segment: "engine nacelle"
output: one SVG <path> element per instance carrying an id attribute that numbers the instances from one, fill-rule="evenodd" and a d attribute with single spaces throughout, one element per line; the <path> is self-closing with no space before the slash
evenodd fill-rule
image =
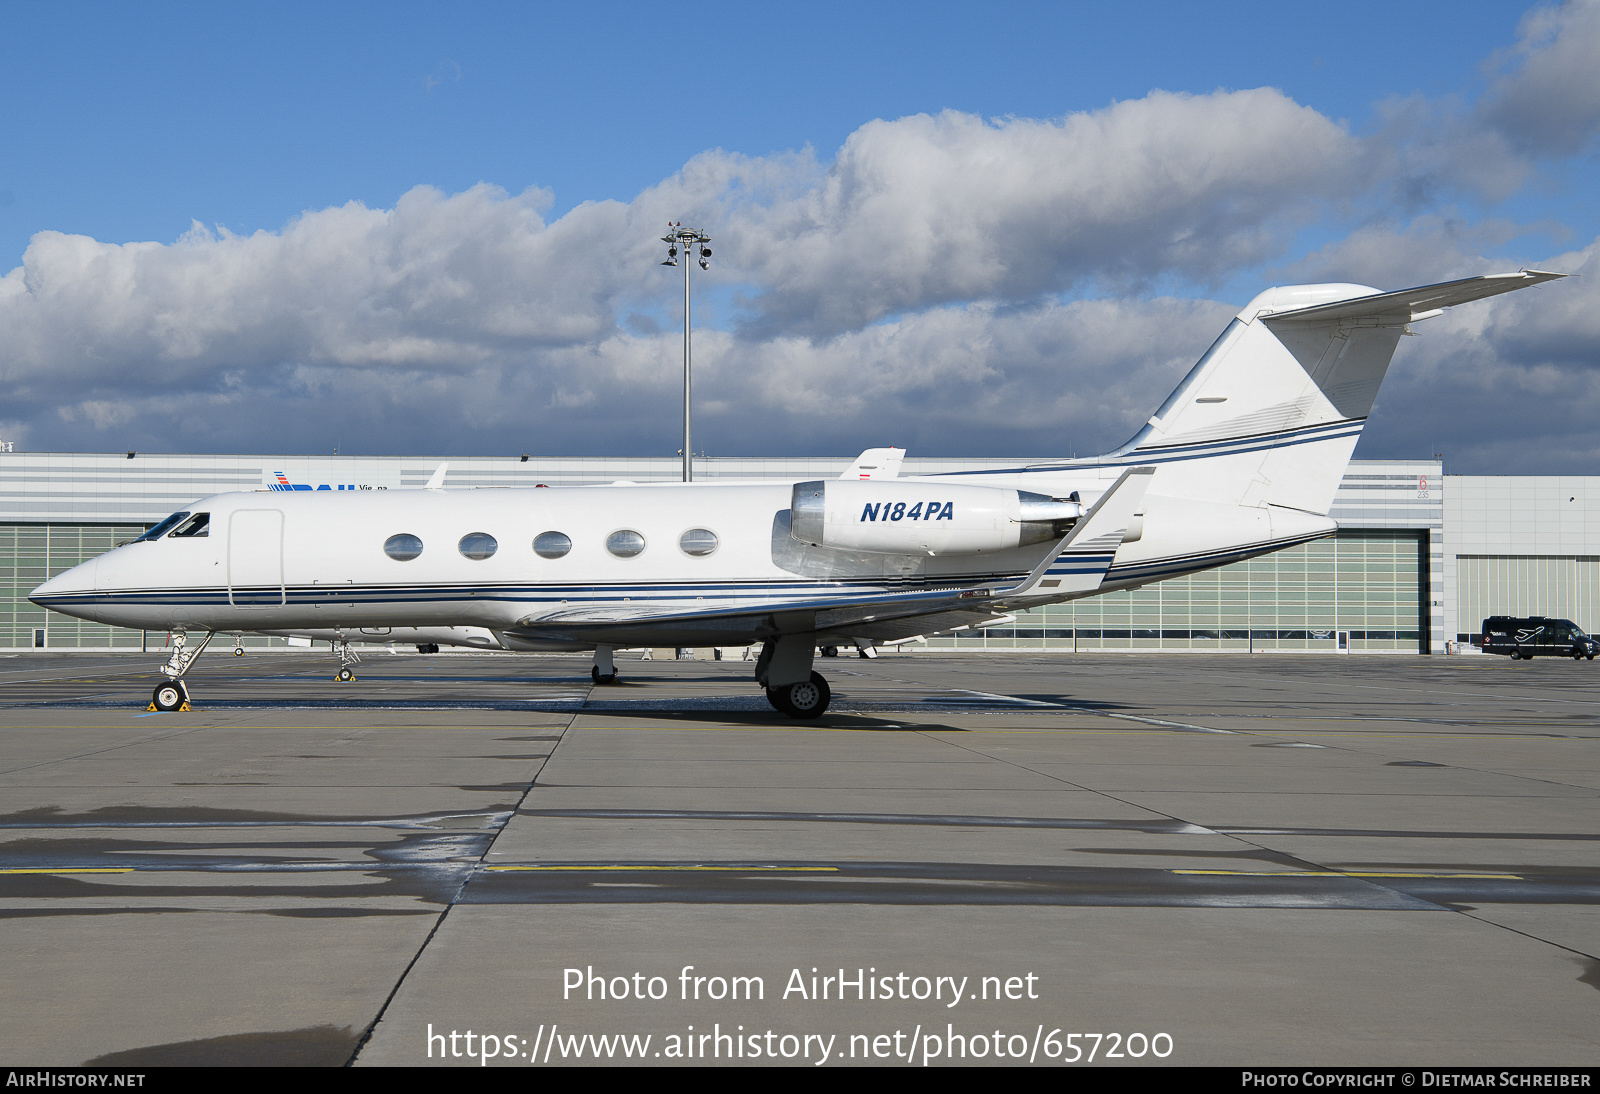
<path id="1" fill-rule="evenodd" d="M 886 554 L 958 555 L 1000 551 L 1061 538 L 1083 512 L 1077 500 L 1054 499 L 1045 495 L 1012 489 L 933 482 L 854 480 L 822 480 L 795 484 L 791 501 L 791 536 L 810 545 Z"/>

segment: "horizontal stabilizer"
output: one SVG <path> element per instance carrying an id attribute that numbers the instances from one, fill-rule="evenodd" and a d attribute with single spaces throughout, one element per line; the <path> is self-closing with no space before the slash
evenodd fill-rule
<path id="1" fill-rule="evenodd" d="M 1128 469 L 1060 542 L 1057 547 L 1026 579 L 1014 586 L 994 591 L 997 598 L 1010 598 L 1032 594 L 1057 595 L 1089 592 L 1099 588 L 1117 552 L 1141 508 L 1145 493 L 1156 470 L 1153 465 Z"/>
<path id="2" fill-rule="evenodd" d="M 1280 312 L 1259 316 L 1271 325 L 1335 320 L 1346 321 L 1368 320 L 1383 325 L 1399 325 L 1435 315 L 1446 308 L 1568 276 L 1558 273 L 1525 270 L 1520 272 L 1485 275 Z"/>

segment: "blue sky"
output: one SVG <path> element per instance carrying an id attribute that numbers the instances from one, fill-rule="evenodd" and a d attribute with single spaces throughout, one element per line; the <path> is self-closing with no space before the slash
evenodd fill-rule
<path id="1" fill-rule="evenodd" d="M 1562 56 L 1593 56 L 1594 5 L 1192 4 L 383 4 L 72 4 L 10 9 L 0 51 L 0 270 L 28 289 L 0 299 L 0 364 L 13 387 L 0 432 L 36 447 L 323 451 L 338 432 L 347 451 L 670 453 L 671 327 L 677 284 L 648 271 L 633 241 L 675 208 L 732 244 L 703 285 L 706 367 L 701 435 L 713 454 L 849 453 L 874 444 L 911 443 L 926 454 L 1043 455 L 1116 443 L 1214 336 L 1214 320 L 1272 282 L 1362 275 L 1385 287 L 1564 255 L 1581 267 L 1600 230 L 1593 136 L 1600 92 Z M 1569 349 L 1548 360 L 1496 345 L 1473 356 L 1472 383 L 1431 394 L 1426 442 L 1377 413 L 1360 455 L 1459 454 L 1456 471 L 1504 461 L 1469 408 L 1484 391 L 1538 414 L 1541 369 L 1565 369 L 1600 404 Z M 1095 232 L 1123 234 L 1127 248 L 1055 231 L 1099 178 L 1115 180 L 1138 143 L 1149 203 L 1166 201 L 1163 243 L 1130 211 L 1095 216 Z M 1074 119 L 1103 163 L 1064 153 L 1074 190 L 1038 204 L 1017 177 L 1036 169 L 1028 149 Z M 1009 347 L 1010 356 L 922 369 L 879 336 L 885 326 L 902 335 L 948 327 L 939 346 Z M 965 420 L 984 369 L 989 393 L 1054 382 L 1065 416 L 1006 417 L 1003 402 Z M 788 407 L 828 402 L 829 385 L 866 367 L 905 377 L 818 424 Z M 1243 127 L 1214 148 L 1229 171 L 1183 197 L 1200 163 L 1171 125 Z M 861 179 L 892 186 L 872 219 L 799 232 L 795 220 L 845 208 Z M 1590 471 L 1597 447 L 1570 405 L 1554 469 Z M 338 300 L 365 317 L 357 334 L 332 318 L 305 320 L 306 302 Z M 1124 309 L 1092 343 L 1073 322 L 1092 301 Z M 928 264 L 1013 266 L 990 279 L 927 274 Z M 532 250 L 498 265 L 496 233 L 525 231 Z M 402 271 L 342 297 L 364 262 Z M 1541 123 L 1538 77 L 1560 90 L 1561 117 Z M 1171 243 L 1187 217 L 1210 252 L 1201 259 Z M 503 281 L 530 269 L 524 323 Z M 359 218 L 363 210 L 412 226 L 402 240 Z M 997 223 L 1022 243 L 992 255 L 983 248 Z M 862 230 L 905 208 L 905 224 L 879 239 Z M 953 224 L 943 250 L 900 245 Z M 947 186 L 950 162 L 976 166 L 970 184 Z M 1456 373 L 1441 357 L 1420 370 L 1433 382 Z M 1050 335 L 1018 342 L 1019 316 Z M 1107 368 L 1152 386 L 1107 383 Z M 295 277 L 327 287 L 297 297 Z M 458 283 L 455 312 L 436 298 Z M 70 289 L 45 308 L 39 291 Z"/>

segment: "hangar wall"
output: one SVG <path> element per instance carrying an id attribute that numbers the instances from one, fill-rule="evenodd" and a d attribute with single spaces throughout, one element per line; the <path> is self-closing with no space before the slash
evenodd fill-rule
<path id="1" fill-rule="evenodd" d="M 1451 610 L 1446 622 L 1447 633 L 1462 643 L 1481 635 L 1482 620 L 1491 615 L 1541 615 L 1569 619 L 1590 633 L 1600 626 L 1600 476 L 1451 476 L 1445 504 L 1447 603 Z"/>
<path id="2" fill-rule="evenodd" d="M 1342 634 L 1355 652 L 1442 652 L 1449 636 L 1466 641 L 1487 614 L 1544 614 L 1569 617 L 1587 630 L 1600 624 L 1600 478 L 1443 477 L 1438 461 L 1353 461 L 1331 511 L 1342 527 L 1337 537 L 1205 573 L 1025 614 L 1008 626 L 930 639 L 929 645 L 960 649 L 1336 650 Z M 348 490 L 420 488 L 443 461 L 449 488 L 673 480 L 680 474 L 677 458 L 461 458 L 0 452 L 0 648 L 99 649 L 161 645 L 165 635 L 144 636 L 48 613 L 26 602 L 26 593 L 45 578 L 112 547 L 200 496 L 277 484 Z M 835 477 L 852 459 L 840 457 L 704 459 L 697 462 L 697 479 Z M 906 458 L 903 475 L 986 469 L 1042 461 Z M 280 639 L 249 639 L 247 645 L 282 644 Z"/>

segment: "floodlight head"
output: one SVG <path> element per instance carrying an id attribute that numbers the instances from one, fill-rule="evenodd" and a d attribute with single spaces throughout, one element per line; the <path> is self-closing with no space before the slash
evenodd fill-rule
<path id="1" fill-rule="evenodd" d="M 677 263 L 670 259 L 661 262 L 660 264 L 664 266 L 676 267 Z"/>
<path id="2" fill-rule="evenodd" d="M 708 262 L 703 258 L 699 260 L 699 264 L 702 270 L 708 270 Z"/>
<path id="3" fill-rule="evenodd" d="M 675 243 L 669 246 L 668 254 L 670 258 L 676 258 L 678 254 L 678 248 Z"/>
<path id="4" fill-rule="evenodd" d="M 702 246 L 700 252 L 702 258 L 709 258 L 712 253 L 710 246 Z"/>

